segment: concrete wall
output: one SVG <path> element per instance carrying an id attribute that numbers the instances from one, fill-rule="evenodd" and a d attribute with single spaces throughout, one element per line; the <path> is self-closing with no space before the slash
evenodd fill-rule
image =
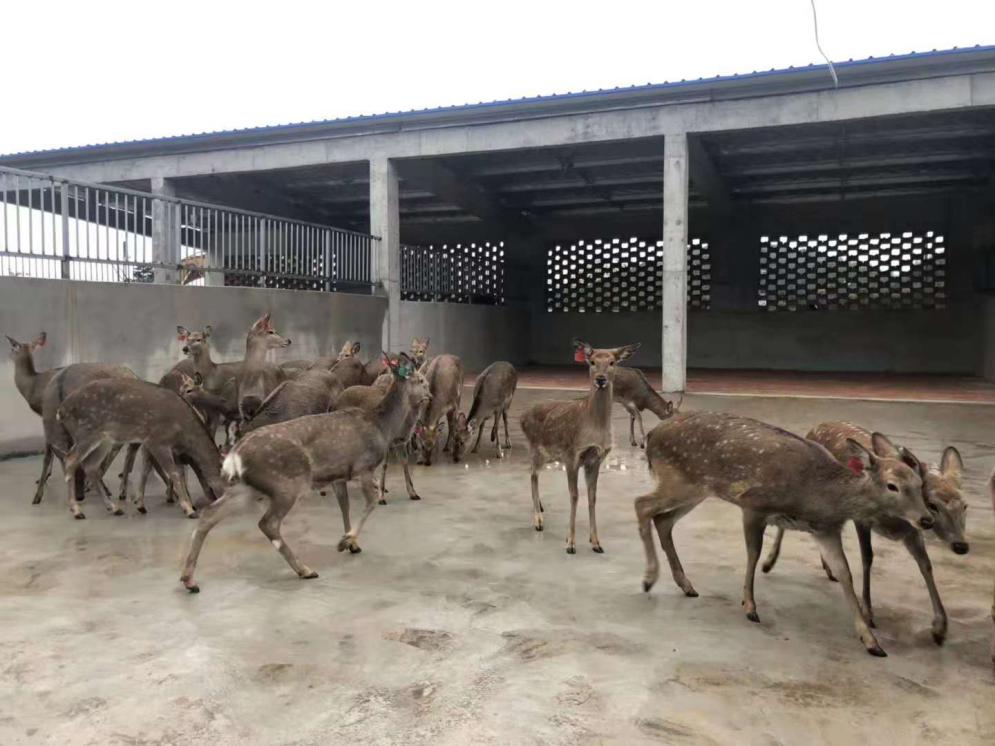
<path id="1" fill-rule="evenodd" d="M 25 342 L 45 330 L 49 341 L 35 356 L 38 370 L 86 360 L 127 364 L 140 376 L 155 381 L 182 357 L 175 333 L 177 323 L 192 329 L 212 324 L 215 361 L 237 360 L 243 356 L 246 330 L 263 313 L 270 310 L 275 328 L 294 343 L 279 355 L 281 359 L 310 358 L 337 350 L 346 338 L 361 341 L 365 356 L 379 350 L 386 300 L 377 297 L 332 293 L 245 288 L 197 288 L 162 285 L 134 285 L 0 277 L 0 332 Z M 27 407 L 14 385 L 12 362 L 5 355 L 0 366 L 0 455 L 40 445 L 41 420 Z"/>
<path id="2" fill-rule="evenodd" d="M 448 303 L 410 302 L 401 302 L 401 339 L 407 341 L 414 337 L 431 337 L 430 354 L 445 352 L 460 356 L 467 371 L 478 372 L 495 360 L 506 360 L 520 366 L 528 361 L 530 341 L 530 319 L 527 309 Z"/>
<path id="3" fill-rule="evenodd" d="M 951 373 L 975 373 L 978 368 L 978 351 L 982 344 L 982 330 L 971 303 L 943 311 L 817 312 L 778 313 L 762 312 L 693 312 L 689 315 L 688 338 L 688 366 L 694 368 L 769 369 L 812 371 L 867 371 Z M 586 314 L 544 314 L 533 317 L 532 361 L 547 364 L 569 364 L 572 358 L 571 338 L 577 335 L 596 345 L 618 345 L 640 341 L 643 346 L 633 363 L 658 367 L 660 358 L 661 322 L 659 313 Z M 989 302 L 991 325 L 995 329 L 995 302 Z M 989 362 L 995 373 L 995 349 Z"/>

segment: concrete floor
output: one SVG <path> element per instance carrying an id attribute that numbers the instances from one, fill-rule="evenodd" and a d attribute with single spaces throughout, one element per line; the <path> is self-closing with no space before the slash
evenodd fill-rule
<path id="1" fill-rule="evenodd" d="M 397 472 L 390 478 L 391 504 L 375 511 L 361 539 L 362 555 L 337 553 L 341 523 L 332 499 L 315 497 L 294 509 L 284 534 L 321 578 L 299 581 L 245 514 L 231 516 L 208 538 L 198 572 L 202 593 L 190 596 L 177 583 L 180 560 L 193 525 L 155 489 L 148 516 L 110 517 L 90 498 L 87 521 L 71 521 L 58 480 L 41 506 L 29 505 L 39 458 L 0 462 L 0 491 L 6 535 L 0 554 L 0 743 L 104 744 L 561 743 L 992 743 L 995 739 L 995 677 L 988 655 L 992 579 L 995 574 L 995 521 L 982 484 L 995 463 L 991 407 L 980 406 L 703 396 L 690 396 L 685 406 L 749 413 L 801 432 L 821 420 L 841 418 L 876 425 L 930 460 L 949 442 L 960 448 L 968 467 L 970 555 L 961 558 L 933 543 L 930 552 L 951 623 L 946 647 L 931 642 L 929 601 L 914 564 L 899 546 L 876 540 L 876 608 L 880 639 L 891 657 L 871 659 L 856 638 L 838 587 L 824 579 L 810 538 L 790 533 L 777 570 L 758 579 L 759 626 L 747 621 L 738 607 L 745 556 L 738 510 L 724 503 L 707 502 L 679 523 L 675 539 L 701 598 L 685 599 L 665 575 L 649 596 L 639 590 L 643 563 L 631 502 L 650 485 L 641 453 L 626 444 L 627 420 L 618 408 L 615 451 L 600 487 L 599 522 L 606 555 L 595 555 L 582 540 L 574 557 L 562 551 L 568 510 L 564 474 L 551 469 L 541 482 L 547 508 L 545 533 L 532 531 L 527 466 L 516 414 L 525 403 L 554 395 L 548 391 L 522 391 L 517 399 L 511 458 L 471 457 L 468 464 L 414 469 L 421 503 L 408 501 Z M 847 530 L 848 554 L 859 564 L 853 533 Z M 577 536 L 587 538 L 583 498 Z"/>

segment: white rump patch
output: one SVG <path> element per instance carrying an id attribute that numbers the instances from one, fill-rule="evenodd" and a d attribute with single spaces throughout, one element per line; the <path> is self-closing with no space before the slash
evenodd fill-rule
<path id="1" fill-rule="evenodd" d="M 222 474 L 228 482 L 233 482 L 242 477 L 243 471 L 243 462 L 236 450 L 232 450 L 226 457 L 222 466 Z"/>
<path id="2" fill-rule="evenodd" d="M 281 540 L 277 539 L 272 539 L 271 542 L 275 548 L 279 551 L 281 549 L 282 545 L 282 544 Z"/>

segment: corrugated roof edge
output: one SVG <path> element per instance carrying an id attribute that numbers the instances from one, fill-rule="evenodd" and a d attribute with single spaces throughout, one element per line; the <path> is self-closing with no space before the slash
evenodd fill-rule
<path id="1" fill-rule="evenodd" d="M 336 124 L 347 124 L 383 121 L 416 116 L 479 110 L 504 106 L 534 104 L 594 97 L 611 94 L 649 92 L 694 85 L 733 82 L 802 72 L 828 71 L 829 65 L 811 63 L 807 65 L 731 74 L 661 83 L 651 83 L 588 91 L 572 92 L 398 111 L 289 123 L 129 140 L 0 154 L 0 160 L 32 156 L 70 154 L 105 148 L 201 140 L 236 135 L 249 135 Z M 995 52 L 995 45 L 979 45 L 900 54 L 832 62 L 837 70 L 873 64 L 949 56 L 967 53 Z"/>

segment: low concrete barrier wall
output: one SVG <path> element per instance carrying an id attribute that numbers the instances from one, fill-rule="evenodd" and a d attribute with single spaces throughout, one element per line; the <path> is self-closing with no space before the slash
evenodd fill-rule
<path id="1" fill-rule="evenodd" d="M 182 356 L 174 329 L 179 324 L 195 330 L 207 324 L 213 325 L 212 350 L 215 361 L 239 360 L 243 356 L 245 335 L 253 320 L 270 310 L 275 328 L 294 343 L 279 355 L 279 359 L 310 358 L 336 351 L 345 339 L 357 339 L 363 347 L 362 358 L 379 353 L 386 299 L 352 294 L 248 288 L 213 288 L 103 283 L 0 277 L 0 332 L 25 342 L 46 330 L 48 342 L 35 356 L 38 370 L 78 362 L 108 362 L 129 365 L 140 377 L 156 381 Z M 6 353 L 0 359 L 0 456 L 41 448 L 41 421 L 28 407 L 14 385 L 13 361 Z"/>

